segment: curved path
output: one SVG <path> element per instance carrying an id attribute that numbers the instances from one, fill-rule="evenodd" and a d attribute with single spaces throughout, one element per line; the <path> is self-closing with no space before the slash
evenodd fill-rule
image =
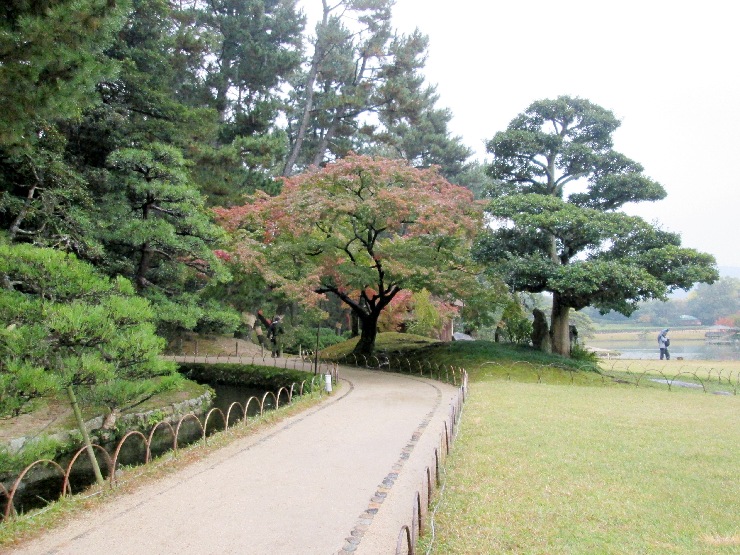
<path id="1" fill-rule="evenodd" d="M 350 553 L 377 555 L 394 553 L 400 527 L 411 522 L 414 492 L 423 490 L 425 468 L 434 464 L 433 449 L 437 448 L 458 389 L 447 384 L 411 376 L 341 367 L 340 374 L 341 386 L 324 402 L 255 435 L 237 441 L 177 473 L 137 489 L 13 552 L 19 554 L 154 555 L 158 554 L 343 555 Z"/>

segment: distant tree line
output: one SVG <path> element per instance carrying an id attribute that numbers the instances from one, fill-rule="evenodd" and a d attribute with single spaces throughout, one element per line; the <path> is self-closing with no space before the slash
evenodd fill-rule
<path id="1" fill-rule="evenodd" d="M 610 313 L 602 316 L 595 309 L 590 309 L 586 312 L 596 321 L 629 322 L 666 326 L 691 325 L 696 325 L 700 323 L 704 326 L 721 325 L 732 327 L 740 327 L 740 279 L 728 277 L 724 277 L 712 284 L 698 284 L 688 295 L 677 298 L 671 298 L 666 301 L 651 301 L 640 304 L 637 309 L 629 318 L 618 313 Z"/>

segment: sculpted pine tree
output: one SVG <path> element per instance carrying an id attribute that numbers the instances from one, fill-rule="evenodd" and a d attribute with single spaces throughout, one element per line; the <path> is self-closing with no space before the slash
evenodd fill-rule
<path id="1" fill-rule="evenodd" d="M 67 396 L 99 483 L 103 482 L 77 399 L 79 390 L 105 386 L 107 398 L 118 404 L 148 396 L 158 389 L 177 383 L 175 365 L 158 357 L 165 342 L 154 334 L 153 310 L 147 301 L 135 295 L 131 283 L 123 279 L 111 280 L 99 274 L 88 264 L 60 251 L 25 244 L 8 245 L 0 240 L 0 276 L 4 277 L 0 291 L 0 380 L 0 415 L 18 414 L 35 398 L 58 392 Z M 165 380 L 155 384 L 151 379 L 158 376 Z"/>
<path id="2" fill-rule="evenodd" d="M 553 300 L 550 331 L 553 351 L 565 356 L 570 354 L 569 311 L 592 305 L 604 312 L 612 310 L 628 315 L 635 310 L 639 301 L 653 298 L 662 299 L 674 289 L 688 289 L 696 282 L 711 282 L 718 277 L 713 256 L 681 247 L 680 235 L 663 231 L 639 218 L 617 211 L 628 203 L 660 200 L 667 195 L 662 186 L 644 175 L 642 166 L 612 149 L 612 134 L 620 124 L 612 113 L 584 99 L 563 96 L 556 99 L 535 102 L 488 143 L 488 150 L 494 157 L 488 172 L 497 181 L 489 194 L 493 197 L 487 211 L 500 225 L 477 244 L 475 257 L 500 272 L 516 291 L 551 292 Z M 574 191 L 568 191 L 575 184 L 581 186 Z"/>
<path id="3" fill-rule="evenodd" d="M 259 196 L 246 206 L 217 210 L 224 224 L 236 237 L 235 251 L 246 271 L 260 272 L 276 292 L 306 303 L 315 302 L 325 294 L 333 294 L 349 307 L 361 322 L 362 330 L 355 352 L 369 354 L 374 348 L 379 316 L 397 294 L 404 289 L 420 291 L 424 287 L 432 294 L 462 296 L 475 285 L 469 251 L 472 238 L 480 228 L 481 214 L 468 190 L 448 183 L 434 169 L 418 170 L 401 161 L 351 155 L 324 168 L 285 179 L 281 194 L 276 197 Z"/>
<path id="4" fill-rule="evenodd" d="M 209 306 L 198 294 L 210 281 L 228 281 L 230 276 L 214 250 L 225 237 L 222 229 L 214 223 L 204 205 L 204 199 L 188 178 L 185 161 L 178 150 L 163 144 L 153 143 L 141 148 L 118 149 L 109 156 L 108 162 L 111 173 L 111 187 L 104 199 L 106 217 L 120 223 L 107 229 L 102 239 L 107 247 L 112 270 L 132 280 L 139 293 L 159 307 L 160 331 L 170 333 L 195 327 L 199 321 L 216 321 L 223 318 L 225 326 L 236 326 L 236 314 Z"/>

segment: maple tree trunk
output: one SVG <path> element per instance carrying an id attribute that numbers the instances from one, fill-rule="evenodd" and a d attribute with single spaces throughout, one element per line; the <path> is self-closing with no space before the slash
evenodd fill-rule
<path id="1" fill-rule="evenodd" d="M 350 321 L 351 337 L 357 337 L 360 332 L 359 319 L 357 315 L 353 312 L 351 312 L 350 317 Z"/>
<path id="2" fill-rule="evenodd" d="M 372 354 L 374 350 L 378 326 L 377 327 L 379 313 L 375 314 L 371 314 L 360 318 L 362 326 L 360 338 L 353 352 L 356 354 L 360 354 L 368 356 Z"/>

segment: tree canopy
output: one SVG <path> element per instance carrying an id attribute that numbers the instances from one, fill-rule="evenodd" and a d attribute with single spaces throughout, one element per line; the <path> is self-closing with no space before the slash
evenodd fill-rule
<path id="1" fill-rule="evenodd" d="M 443 180 L 467 184 L 477 192 L 490 180 L 491 216 L 507 223 L 478 244 L 479 259 L 504 272 L 510 282 L 531 290 L 549 290 L 571 308 L 587 304 L 628 311 L 637 298 L 659 298 L 664 290 L 712 278 L 710 259 L 681 247 L 677 236 L 615 213 L 627 203 L 660 199 L 666 192 L 635 162 L 613 150 L 611 136 L 619 123 L 611 113 L 585 100 L 567 97 L 537 102 L 488 143 L 494 158 L 485 180 L 479 166 L 466 164 L 471 151 L 447 131 L 452 112 L 438 106 L 439 96 L 423 75 L 429 40 L 419 29 L 405 35 L 394 30 L 392 0 L 322 0 L 322 16 L 312 36 L 304 35 L 306 19 L 295 0 L 13 0 L 0 7 L 0 230 L 11 244 L 27 243 L 74 254 L 111 279 L 125 278 L 154 306 L 158 334 L 173 335 L 186 330 L 233 331 L 240 321 L 236 309 L 250 308 L 271 289 L 309 300 L 327 292 L 345 298 L 358 316 L 381 308 L 399 287 L 435 294 L 450 289 L 447 277 L 465 268 L 460 226 L 471 232 L 473 204 L 454 201 L 464 194 Z M 233 207 L 231 229 L 247 197 L 261 190 L 281 201 L 257 194 L 252 213 L 269 206 L 283 230 L 243 259 L 256 268 L 263 261 L 260 275 L 232 277 L 219 253 L 229 239 L 216 225 L 211 206 Z M 302 228 L 279 210 L 280 203 L 313 219 L 313 227 Z M 370 182 L 359 196 L 341 191 L 338 182 Z M 354 156 L 333 165 L 351 152 L 407 160 L 404 164 Z M 316 169 L 284 181 L 274 178 L 330 164 L 329 174 Z M 615 270 L 627 256 L 640 261 L 621 274 Z M 486 300 L 465 304 L 484 319 Z M 343 251 L 345 256 L 335 269 L 327 253 Z M 354 165 L 365 168 L 340 178 L 340 169 Z M 631 285 L 631 292 L 619 293 L 618 282 Z M 403 175 L 403 188 L 388 176 Z M 578 267 L 586 278 L 568 277 Z M 533 195 L 527 202 L 514 196 L 525 193 Z M 329 268 L 343 276 L 330 280 Z M 559 335 L 564 322 L 555 318 Z"/>
<path id="2" fill-rule="evenodd" d="M 724 277 L 711 285 L 701 284 L 692 291 L 686 300 L 686 310 L 689 315 L 693 315 L 706 324 L 721 324 L 740 327 L 740 278 Z"/>
<path id="3" fill-rule="evenodd" d="M 116 70 L 115 65 L 103 52 L 122 23 L 129 4 L 126 0 L 119 2 L 103 0 L 4 1 L 0 11 L 0 90 L 4 91 L 0 99 L 0 145 L 28 145 L 38 138 L 39 127 L 59 119 L 79 116 L 91 103 L 95 86 Z"/>
<path id="4" fill-rule="evenodd" d="M 552 293 L 551 333 L 553 350 L 561 355 L 569 355 L 569 312 L 588 306 L 630 314 L 641 300 L 665 298 L 667 293 L 677 289 L 688 289 L 696 282 L 711 282 L 718 277 L 713 256 L 681 246 L 680 236 L 619 211 L 627 203 L 659 200 L 667 194 L 661 185 L 644 175 L 642 166 L 612 149 L 612 134 L 620 124 L 612 113 L 584 99 L 563 96 L 556 99 L 535 102 L 488 143 L 488 150 L 494 157 L 487 171 L 495 181 L 489 192 L 492 198 L 486 210 L 496 225 L 478 243 L 475 250 L 477 259 L 488 264 L 517 291 Z"/>
<path id="5" fill-rule="evenodd" d="M 334 294 L 357 315 L 362 324 L 362 335 L 356 351 L 368 354 L 373 350 L 379 314 L 402 289 L 409 289 L 441 295 L 464 295 L 475 283 L 468 247 L 481 225 L 480 211 L 468 190 L 448 183 L 435 169 L 416 169 L 401 161 L 350 155 L 344 159 L 315 170 L 285 179 L 280 196 L 259 196 L 244 206 L 218 210 L 219 217 L 238 239 L 233 250 L 246 268 L 262 274 L 275 291 L 305 303 L 315 302 L 324 294 Z"/>
<path id="6" fill-rule="evenodd" d="M 434 87 L 426 84 L 423 73 L 429 39 L 417 29 L 408 35 L 396 33 L 392 25 L 393 0 L 322 0 L 322 17 L 316 26 L 312 52 L 304 64 L 304 69 L 291 79 L 292 88 L 286 113 L 290 148 L 282 174 L 288 176 L 312 165 L 318 166 L 352 152 L 402 158 L 421 168 L 438 164 L 444 176 L 453 180 L 472 152 L 461 143 L 461 138 L 450 136 L 447 127 L 452 113 L 436 106 L 438 98 Z"/>
<path id="7" fill-rule="evenodd" d="M 156 304 L 161 334 L 203 329 L 233 330 L 239 319 L 225 301 L 229 274 L 213 255 L 224 237 L 214 225 L 208 207 L 240 205 L 255 189 L 277 194 L 282 183 L 274 178 L 287 168 L 304 168 L 345 154 L 352 149 L 408 158 L 416 165 L 442 164 L 446 176 L 458 172 L 469 153 L 446 129 L 451 113 L 436 107 L 437 97 L 422 76 L 428 39 L 417 30 L 408 36 L 395 34 L 391 21 L 393 3 L 386 0 L 327 2 L 313 42 L 303 33 L 306 19 L 295 0 L 187 0 L 172 3 L 160 0 L 32 0 L 9 2 L 0 9 L 0 158 L 0 226 L 13 242 L 29 242 L 74 253 L 111 277 L 122 276 L 136 283 L 138 292 Z"/>

